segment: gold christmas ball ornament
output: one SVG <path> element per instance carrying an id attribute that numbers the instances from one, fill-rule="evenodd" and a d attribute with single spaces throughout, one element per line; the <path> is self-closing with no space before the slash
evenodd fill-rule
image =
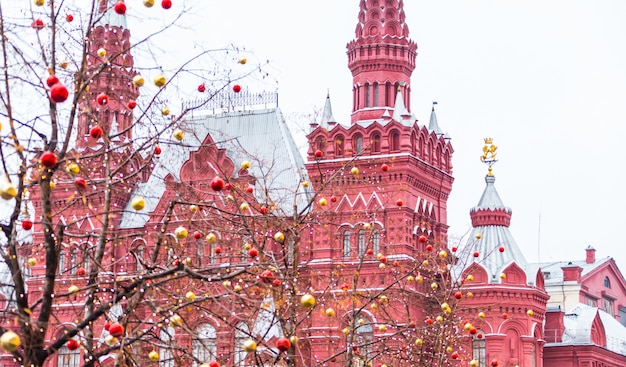
<path id="1" fill-rule="evenodd" d="M 193 302 L 196 298 L 196 296 L 194 292 L 190 291 L 185 294 L 185 300 L 189 302 Z"/>
<path id="2" fill-rule="evenodd" d="M 75 163 L 71 163 L 66 166 L 66 171 L 71 174 L 78 174 L 80 171 L 80 167 Z"/>
<path id="3" fill-rule="evenodd" d="M 148 355 L 149 360 L 153 362 L 155 362 L 159 361 L 159 353 L 155 351 L 151 351 Z"/>
<path id="4" fill-rule="evenodd" d="M 185 239 L 188 235 L 188 231 L 185 227 L 181 226 L 179 226 L 175 231 L 175 237 L 180 240 Z"/>
<path id="5" fill-rule="evenodd" d="M 143 2 L 144 6 L 148 7 L 149 8 L 153 6 L 154 6 L 155 2 L 154 0 L 144 0 Z"/>
<path id="6" fill-rule="evenodd" d="M 12 352 L 16 351 L 19 347 L 21 343 L 20 337 L 15 332 L 11 331 L 5 331 L 0 338 L 0 345 L 4 350 L 8 352 Z"/>
<path id="7" fill-rule="evenodd" d="M 9 200 L 15 198 L 17 195 L 17 190 L 14 185 L 10 182 L 5 182 L 0 185 L 0 197 L 5 200 Z"/>
<path id="8" fill-rule="evenodd" d="M 246 353 L 253 353 L 255 352 L 257 348 L 257 344 L 254 340 L 250 339 L 249 339 L 245 341 L 243 345 L 243 348 Z"/>
<path id="9" fill-rule="evenodd" d="M 169 322 L 170 326 L 175 327 L 179 327 L 183 325 L 183 321 L 181 316 L 177 314 L 174 315 L 169 318 Z"/>
<path id="10" fill-rule="evenodd" d="M 176 129 L 173 134 L 174 138 L 179 141 L 182 141 L 184 138 L 184 132 L 180 129 Z"/>
<path id="11" fill-rule="evenodd" d="M 154 85 L 160 88 L 161 87 L 165 86 L 165 85 L 167 82 L 167 80 L 165 76 L 161 74 L 158 74 L 154 79 Z"/>
<path id="12" fill-rule="evenodd" d="M 305 308 L 312 308 L 315 304 L 315 297 L 310 294 L 306 294 L 301 297 L 301 305 Z"/>
<path id="13" fill-rule="evenodd" d="M 246 170 L 250 168 L 251 166 L 251 162 L 247 160 L 244 160 L 241 164 L 241 168 L 242 170 Z"/>
<path id="14" fill-rule="evenodd" d="M 79 288 L 75 285 L 73 285 L 68 288 L 68 292 L 73 295 L 77 294 L 79 290 Z"/>
<path id="15" fill-rule="evenodd" d="M 107 53 L 106 49 L 102 48 L 99 48 L 97 51 L 97 55 L 102 58 L 103 56 L 104 58 L 107 54 Z"/>
<path id="16" fill-rule="evenodd" d="M 135 76 L 134 76 L 132 80 L 133 85 L 138 88 L 143 86 L 145 84 L 145 80 L 143 76 L 139 74 Z"/>
<path id="17" fill-rule="evenodd" d="M 325 311 L 325 315 L 329 317 L 331 317 L 335 316 L 335 312 L 333 308 L 327 308 Z"/>
<path id="18" fill-rule="evenodd" d="M 138 197 L 134 197 L 131 202 L 131 205 L 134 210 L 139 211 L 143 210 L 145 206 L 145 201 L 143 197 L 137 196 Z"/>

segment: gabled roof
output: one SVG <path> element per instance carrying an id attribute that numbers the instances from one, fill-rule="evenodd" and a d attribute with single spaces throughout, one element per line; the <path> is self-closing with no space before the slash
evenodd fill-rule
<path id="1" fill-rule="evenodd" d="M 563 274 L 562 267 L 577 266 L 582 268 L 581 276 L 584 277 L 593 271 L 607 264 L 612 258 L 610 257 L 606 257 L 597 260 L 592 263 L 587 263 L 586 260 L 565 261 L 549 262 L 537 263 L 544 273 L 549 272 L 550 276 L 545 279 L 546 286 L 553 285 L 557 285 L 563 283 Z"/>
<path id="2" fill-rule="evenodd" d="M 180 127 L 185 133 L 184 139 L 180 144 L 174 143 L 164 147 L 161 157 L 156 160 L 154 169 L 147 182 L 138 185 L 132 194 L 143 196 L 146 202 L 144 211 L 140 213 L 134 211 L 128 202 L 121 223 L 121 228 L 136 228 L 144 226 L 149 218 L 148 214 L 156 208 L 166 189 L 164 178 L 169 175 L 176 180 L 180 180 L 180 172 L 183 165 L 190 157 L 191 152 L 197 150 L 209 133 L 219 149 L 225 149 L 228 156 L 237 167 L 241 161 L 248 160 L 253 162 L 248 174 L 256 178 L 255 195 L 264 196 L 256 198 L 261 202 L 265 202 L 266 187 L 271 200 L 287 214 L 292 214 L 294 194 L 298 196 L 298 209 L 302 209 L 307 201 L 310 193 L 302 188 L 299 181 L 308 179 L 303 159 L 298 150 L 285 121 L 279 109 L 268 109 L 231 112 L 211 115 L 199 115 L 186 120 Z"/>
<path id="3" fill-rule="evenodd" d="M 626 328 L 610 315 L 602 310 L 580 303 L 571 310 L 565 314 L 564 321 L 565 330 L 564 331 L 562 342 L 553 344 L 570 345 L 585 345 L 594 344 L 594 333 L 602 332 L 604 337 L 603 340 L 605 345 L 599 345 L 606 348 L 606 349 L 622 355 L 626 355 Z"/>

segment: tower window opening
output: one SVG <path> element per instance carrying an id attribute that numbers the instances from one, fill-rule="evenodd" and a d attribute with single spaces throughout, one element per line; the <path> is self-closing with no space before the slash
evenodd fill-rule
<path id="1" fill-rule="evenodd" d="M 378 83 L 374 83 L 373 86 L 374 95 L 373 104 L 374 107 L 378 107 L 379 105 L 378 101 L 379 97 L 379 87 Z"/>
<path id="2" fill-rule="evenodd" d="M 365 84 L 365 107 L 370 107 L 370 86 L 369 84 Z"/>

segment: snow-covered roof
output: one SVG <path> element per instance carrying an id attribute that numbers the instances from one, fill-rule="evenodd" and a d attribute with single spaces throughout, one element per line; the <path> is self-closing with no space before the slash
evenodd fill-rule
<path id="1" fill-rule="evenodd" d="M 299 184 L 301 180 L 308 180 L 304 163 L 286 123 L 279 109 L 274 109 L 239 111 L 208 115 L 193 116 L 179 127 L 185 132 L 184 140 L 179 144 L 168 145 L 156 163 L 151 175 L 147 182 L 139 184 L 132 196 L 140 195 L 146 200 L 145 210 L 141 212 L 134 211 L 128 202 L 121 223 L 121 228 L 136 228 L 144 226 L 149 218 L 149 213 L 155 209 L 166 189 L 164 179 L 169 173 L 178 181 L 182 165 L 189 159 L 191 152 L 197 150 L 209 133 L 219 149 L 226 149 L 227 156 L 232 160 L 237 168 L 244 159 L 252 162 L 249 174 L 257 179 L 256 184 L 255 195 L 264 195 L 267 187 L 270 198 L 287 214 L 292 214 L 294 195 L 297 195 L 299 211 L 303 208 L 310 192 L 305 192 Z M 260 201 L 265 202 L 265 197 L 257 197 Z"/>
<path id="2" fill-rule="evenodd" d="M 486 186 L 481 197 L 477 206 L 472 209 L 473 212 L 479 209 L 503 209 L 509 212 L 512 211 L 504 205 L 494 185 L 495 181 L 495 176 L 486 176 L 485 178 Z"/>
<path id="3" fill-rule="evenodd" d="M 406 125 L 407 121 L 404 118 L 404 116 L 412 116 L 408 110 L 405 105 L 401 89 L 398 88 L 395 101 L 394 110 L 392 117 L 392 119 Z"/>
<path id="4" fill-rule="evenodd" d="M 443 133 L 438 124 L 438 123 L 435 111 L 434 105 L 433 105 L 430 117 L 429 126 L 429 130 L 434 132 L 434 133 L 438 135 L 442 135 Z"/>
<path id="5" fill-rule="evenodd" d="M 333 115 L 332 110 L 331 102 L 329 94 L 328 94 L 326 98 L 325 104 L 323 109 L 322 114 L 319 125 L 323 128 L 325 129 L 329 129 L 331 127 L 331 123 L 335 123 L 337 121 L 336 120 Z"/>
<path id="6" fill-rule="evenodd" d="M 606 340 L 606 349 L 626 356 L 626 328 L 610 315 L 602 310 L 580 303 L 571 310 L 565 314 L 564 321 L 565 329 L 561 343 L 554 344 L 577 345 L 586 345 L 593 344 L 591 340 L 592 330 L 592 325 L 597 315 L 599 315 L 604 329 Z"/>
<path id="7" fill-rule="evenodd" d="M 582 268 L 581 276 L 584 276 L 605 263 L 610 261 L 611 257 L 606 257 L 604 258 L 598 259 L 592 263 L 589 263 L 585 260 L 567 261 L 547 262 L 535 264 L 541 268 L 544 273 L 549 273 L 549 276 L 544 277 L 546 286 L 551 285 L 558 285 L 564 282 L 562 267 L 566 267 L 577 266 Z"/>

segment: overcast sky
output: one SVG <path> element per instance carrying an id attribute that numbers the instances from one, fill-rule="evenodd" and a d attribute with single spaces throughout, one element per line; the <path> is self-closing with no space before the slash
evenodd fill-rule
<path id="1" fill-rule="evenodd" d="M 411 37 L 418 45 L 417 67 L 412 77 L 412 111 L 423 124 L 427 124 L 432 101 L 438 101 L 437 114 L 441 128 L 450 134 L 455 151 L 453 158 L 455 183 L 448 204 L 448 220 L 451 234 L 462 235 L 470 226 L 469 211 L 478 201 L 483 190 L 486 168 L 478 160 L 485 137 L 492 137 L 499 148 L 499 161 L 494 168 L 497 189 L 504 203 L 513 210 L 511 230 L 528 261 L 575 260 L 584 258 L 584 249 L 589 245 L 596 247 L 598 257 L 613 256 L 626 273 L 626 256 L 620 251 L 626 244 L 622 230 L 626 202 L 624 152 L 626 134 L 626 0 L 585 1 L 579 0 L 513 0 L 509 1 L 467 0 L 425 1 L 407 0 L 404 7 Z M 328 89 L 331 96 L 335 117 L 340 123 L 349 124 L 351 103 L 351 76 L 347 66 L 345 43 L 353 39 L 359 6 L 359 0 L 319 0 L 313 1 L 203 0 L 194 6 L 197 17 L 185 24 L 207 43 L 216 47 L 232 42 L 252 52 L 251 63 L 269 60 L 267 88 L 278 87 L 281 108 L 286 116 L 311 113 L 322 106 Z"/>

